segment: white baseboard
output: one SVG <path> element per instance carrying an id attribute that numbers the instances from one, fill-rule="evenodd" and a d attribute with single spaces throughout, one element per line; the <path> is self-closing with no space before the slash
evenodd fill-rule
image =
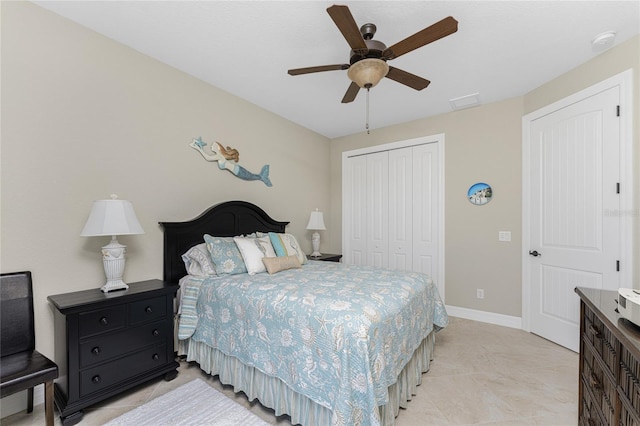
<path id="1" fill-rule="evenodd" d="M 0 412 L 3 418 L 19 412 L 27 410 L 27 390 L 3 397 L 0 401 Z M 34 407 L 40 404 L 44 404 L 44 385 L 40 384 L 34 388 L 34 402 L 33 400 Z"/>
<path id="2" fill-rule="evenodd" d="M 447 312 L 450 316 L 473 320 L 498 325 L 519 329 L 522 329 L 522 318 L 489 312 L 482 311 L 459 307 L 446 305 Z"/>

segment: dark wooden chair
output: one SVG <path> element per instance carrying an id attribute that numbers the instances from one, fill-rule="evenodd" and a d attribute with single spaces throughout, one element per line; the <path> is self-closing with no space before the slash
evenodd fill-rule
<path id="1" fill-rule="evenodd" d="M 58 377 L 58 368 L 55 363 L 35 350 L 34 311 L 31 272 L 0 273 L 0 321 L 1 333 L 0 350 L 1 354 L 0 365 L 0 397 L 4 397 L 19 391 L 28 390 L 28 407 L 27 412 L 33 412 L 33 393 L 35 385 L 44 384 L 45 390 L 45 403 L 46 425 L 54 425 L 54 403 L 53 399 L 54 389 L 53 381 Z"/>

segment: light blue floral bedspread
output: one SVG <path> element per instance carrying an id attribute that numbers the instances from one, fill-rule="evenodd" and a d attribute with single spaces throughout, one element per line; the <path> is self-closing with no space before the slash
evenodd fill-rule
<path id="1" fill-rule="evenodd" d="M 339 425 L 379 425 L 377 406 L 388 403 L 388 386 L 396 382 L 398 375 L 421 342 L 434 328 L 439 329 L 447 325 L 448 317 L 435 285 L 426 274 L 386 270 L 329 262 L 309 262 L 300 269 L 287 270 L 271 275 L 264 273 L 253 275 L 243 274 L 204 278 L 192 277 L 182 282 L 182 302 L 179 326 L 179 339 L 190 338 L 205 343 L 271 376 L 278 377 L 295 391 L 332 410 L 334 414 L 333 423 Z"/>

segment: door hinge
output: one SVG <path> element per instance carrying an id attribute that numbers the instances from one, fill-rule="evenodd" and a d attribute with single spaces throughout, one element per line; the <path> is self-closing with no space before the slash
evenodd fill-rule
<path id="1" fill-rule="evenodd" d="M 619 194 L 620 194 L 620 183 L 618 183 L 620 182 L 616 183 L 616 193 Z"/>
<path id="2" fill-rule="evenodd" d="M 616 272 L 619 272 L 620 270 L 620 262 L 618 259 L 616 262 Z"/>
<path id="3" fill-rule="evenodd" d="M 619 117 L 620 117 L 620 105 L 617 105 L 616 110 L 616 116 Z"/>

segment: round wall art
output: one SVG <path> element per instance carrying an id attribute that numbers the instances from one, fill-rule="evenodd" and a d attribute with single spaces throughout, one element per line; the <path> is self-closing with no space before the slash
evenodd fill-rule
<path id="1" fill-rule="evenodd" d="M 492 196 L 492 189 L 489 184 L 483 183 L 475 183 L 468 189 L 467 196 L 470 202 L 475 205 L 482 205 L 486 204 L 491 200 Z"/>

